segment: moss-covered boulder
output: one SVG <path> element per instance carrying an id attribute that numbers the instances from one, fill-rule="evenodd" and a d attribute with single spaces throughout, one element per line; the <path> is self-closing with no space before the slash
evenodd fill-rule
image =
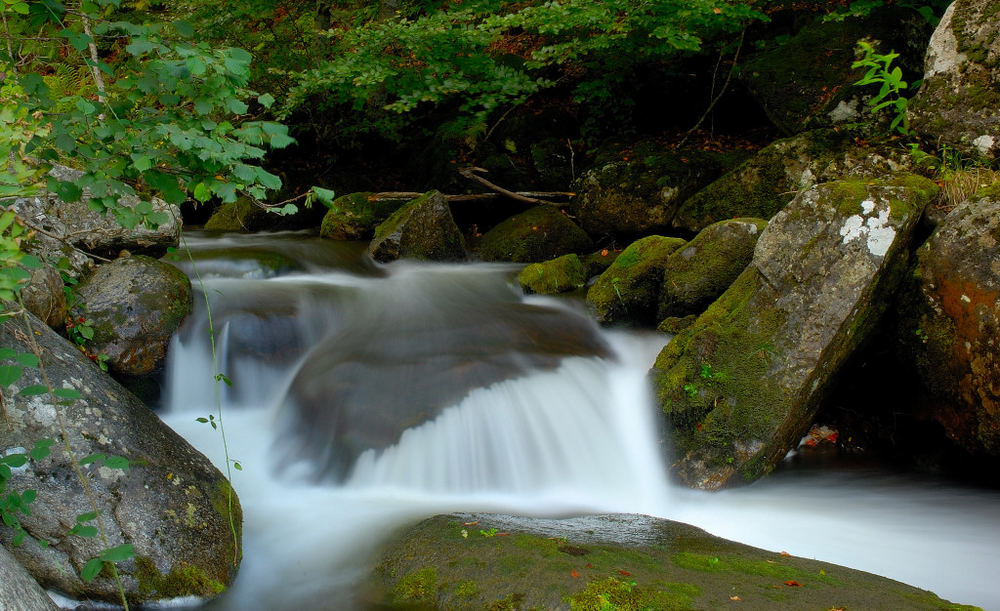
<path id="1" fill-rule="evenodd" d="M 247 232 L 258 231 L 267 227 L 267 211 L 247 198 L 240 198 L 235 202 L 221 204 L 214 210 L 211 216 L 204 226 L 206 231 L 227 232 Z"/>
<path id="2" fill-rule="evenodd" d="M 875 575 L 827 563 L 759 549 L 719 538 L 686 524 L 639 515 L 613 514 L 565 519 L 524 518 L 492 514 L 455 514 L 432 517 L 394 537 L 370 576 L 360 598 L 366 607 L 394 609 L 550 609 L 597 610 L 608 609 L 718 609 L 736 606 L 748 609 L 974 609 L 951 604 L 931 593 Z"/>
<path id="3" fill-rule="evenodd" d="M 91 356 L 106 355 L 109 369 L 114 374 L 125 376 L 145 376 L 162 368 L 171 336 L 191 310 L 192 302 L 191 283 L 187 276 L 174 266 L 146 256 L 138 256 L 124 257 L 98 267 L 96 271 L 77 286 L 75 292 L 79 300 L 71 312 L 76 324 L 82 317 L 93 330 L 93 337 L 85 340 L 85 348 Z"/>
<path id="4" fill-rule="evenodd" d="M 453 219 L 447 201 L 439 191 L 430 191 L 401 207 L 375 229 L 375 235 L 368 248 L 368 254 L 377 261 L 387 262 L 401 258 L 441 261 L 461 260 L 466 256 L 464 239 Z"/>
<path id="5" fill-rule="evenodd" d="M 29 512 L 16 516 L 28 537 L 20 546 L 13 543 L 14 529 L 0 527 L 0 542 L 41 586 L 79 600 L 120 602 L 118 587 L 106 569 L 90 582 L 80 579 L 80 570 L 108 547 L 132 544 L 135 556 L 115 563 L 126 595 L 133 606 L 175 596 L 213 597 L 231 585 L 240 561 L 242 517 L 239 502 L 222 473 L 147 408 L 64 339 L 29 314 L 30 326 L 19 316 L 0 324 L 0 345 L 6 353 L 36 353 L 35 341 L 46 373 L 35 367 L 24 367 L 22 375 L 10 386 L 5 405 L 6 421 L 0 429 L 0 447 L 22 453 L 42 440 L 61 440 L 47 457 L 32 460 L 12 473 L 7 485 L 11 492 L 38 491 Z M 107 539 L 69 536 L 67 531 L 78 523 L 78 517 L 98 511 Z M 26 388 L 49 384 L 62 389 L 60 397 L 77 397 L 56 403 L 46 394 L 19 392 Z M 88 480 L 89 494 L 80 485 L 71 462 L 94 456 L 97 460 L 76 466 Z M 129 469 L 114 468 L 111 456 L 129 459 Z M 71 456 L 61 447 L 64 441 Z"/>
<path id="6" fill-rule="evenodd" d="M 337 240 L 370 240 L 374 235 L 376 227 L 409 201 L 405 199 L 370 199 L 371 192 L 356 192 L 336 198 L 323 218 L 320 228 L 320 236 Z"/>
<path id="7" fill-rule="evenodd" d="M 872 93 L 852 85 L 865 74 L 865 68 L 854 68 L 857 40 L 867 40 L 882 54 L 893 50 L 901 54 L 893 64 L 918 73 L 922 58 L 922 49 L 914 48 L 912 40 L 927 40 L 929 27 L 923 17 L 908 8 L 882 7 L 863 17 L 857 16 L 831 22 L 818 17 L 787 39 L 770 44 L 749 57 L 739 71 L 740 78 L 761 105 L 770 120 L 787 135 L 807 130 L 863 121 L 870 115 L 867 102 Z"/>
<path id="8" fill-rule="evenodd" d="M 576 254 L 569 254 L 546 262 L 529 264 L 519 273 L 517 280 L 522 289 L 528 293 L 553 294 L 572 291 L 583 287 L 588 277 L 584 265 Z"/>
<path id="9" fill-rule="evenodd" d="M 953 147 L 963 155 L 992 160 L 1000 158 L 1000 5 L 993 0 L 957 0 L 948 8 L 932 36 L 927 51 L 924 80 L 920 90 L 908 106 L 911 129 L 936 145 L 943 144 Z"/>
<path id="10" fill-rule="evenodd" d="M 948 215 L 928 241 L 918 251 L 918 260 L 904 295 L 901 321 L 898 330 L 902 358 L 913 366 L 922 385 L 919 402 L 925 415 L 941 424 L 950 438 L 969 452 L 1000 456 L 1000 331 L 1000 197 L 981 197 L 961 203 Z"/>
<path id="11" fill-rule="evenodd" d="M 686 243 L 683 239 L 653 235 L 638 240 L 624 249 L 609 267 L 588 290 L 587 300 L 596 310 L 597 319 L 604 324 L 627 323 L 651 326 L 655 323 L 658 298 L 663 281 L 664 270 L 668 257 Z"/>
<path id="12" fill-rule="evenodd" d="M 750 481 L 770 471 L 808 429 L 833 376 L 878 321 L 904 272 L 910 239 L 924 207 L 937 191 L 930 180 L 909 176 L 890 181 L 840 181 L 820 185 L 800 194 L 768 224 L 757 244 L 752 263 L 714 304 L 664 348 L 651 371 L 659 402 L 673 431 L 675 459 L 671 470 L 690 486 L 709 489 Z"/>
<path id="13" fill-rule="evenodd" d="M 744 155 L 740 153 L 722 154 L 698 151 L 669 151 L 651 142 L 641 142 L 626 148 L 612 146 L 598 155 L 596 166 L 582 175 L 572 186 L 575 196 L 571 202 L 570 210 L 587 233 L 596 238 L 609 237 L 631 239 L 644 235 L 663 232 L 668 229 L 679 205 L 686 199 L 733 167 Z M 609 151 L 620 151 L 618 155 L 609 155 Z"/>
<path id="14" fill-rule="evenodd" d="M 540 205 L 510 217 L 486 232 L 478 242 L 477 251 L 480 258 L 486 261 L 505 261 L 525 263 L 545 261 L 565 254 L 585 252 L 592 248 L 593 244 L 587 234 L 564 214 L 552 206 Z"/>
<path id="15" fill-rule="evenodd" d="M 621 252 L 609 248 L 605 248 L 590 254 L 581 256 L 580 259 L 584 265 L 586 270 L 588 279 L 598 275 L 607 270 Z"/>
<path id="16" fill-rule="evenodd" d="M 656 318 L 660 320 L 670 317 L 683 317 L 694 314 L 699 314 L 721 295 L 751 261 L 756 243 L 768 221 L 749 218 L 721 221 L 706 228 L 682 248 L 672 254 L 666 262 Z"/>
<path id="17" fill-rule="evenodd" d="M 878 177 L 900 171 L 910 164 L 907 156 L 890 148 L 876 148 L 856 144 L 852 135 L 845 131 L 821 129 L 778 140 L 759 151 L 755 155 L 682 203 L 672 221 L 672 227 L 696 232 L 715 222 L 740 217 L 753 217 L 769 219 L 799 192 L 820 183 L 847 177 Z"/>

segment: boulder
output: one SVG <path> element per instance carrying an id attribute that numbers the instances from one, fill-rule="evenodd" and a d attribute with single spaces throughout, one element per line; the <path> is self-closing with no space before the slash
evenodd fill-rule
<path id="1" fill-rule="evenodd" d="M 56 269 L 43 263 L 42 266 L 30 270 L 31 276 L 27 284 L 21 289 L 21 296 L 25 308 L 40 318 L 50 327 L 54 329 L 62 329 L 67 317 L 67 305 L 66 294 L 62 277 Z"/>
<path id="2" fill-rule="evenodd" d="M 128 600 L 136 604 L 177 596 L 213 597 L 230 586 L 238 568 L 241 514 L 238 500 L 221 473 L 204 457 L 76 349 L 30 314 L 30 328 L 21 316 L 0 324 L 0 340 L 6 367 L 22 367 L 23 373 L 6 390 L 6 426 L 0 428 L 0 447 L 22 453 L 44 440 L 57 440 L 48 456 L 14 469 L 7 486 L 12 492 L 37 491 L 29 513 L 18 517 L 27 536 L 21 545 L 13 545 L 11 528 L 0 529 L 0 541 L 40 585 L 74 598 L 115 602 L 121 600 L 114 581 L 105 570 L 89 583 L 78 577 L 85 564 L 104 550 L 128 543 L 134 547 L 134 557 L 116 563 Z M 96 502 L 108 541 L 68 534 L 79 518 L 94 511 L 88 496 Z M 47 381 L 59 390 L 60 404 L 34 390 Z M 37 341 L 46 375 L 25 356 L 13 356 L 34 354 Z M 72 463 L 77 463 L 88 483 L 90 495 L 83 490 Z M 114 467 L 112 457 L 126 458 L 131 466 L 126 471 Z"/>
<path id="3" fill-rule="evenodd" d="M 925 244 L 920 247 L 912 277 L 906 286 L 898 332 L 901 358 L 914 368 L 922 387 L 918 402 L 925 416 L 940 423 L 950 438 L 970 453 L 1000 455 L 1000 355 L 997 350 L 1000 340 L 1000 192 L 995 196 L 980 196 L 964 202 L 952 210 Z"/>
<path id="4" fill-rule="evenodd" d="M 890 181 L 840 181 L 819 185 L 799 195 L 770 221 L 757 243 L 751 264 L 724 294 L 662 350 L 651 372 L 657 396 L 673 432 L 675 459 L 671 470 L 690 486 L 709 489 L 751 481 L 770 471 L 807 431 L 833 376 L 875 325 L 904 273 L 909 243 L 923 209 L 938 190 L 930 180 L 905 175 Z"/>
<path id="5" fill-rule="evenodd" d="M 648 142 L 641 142 L 621 151 L 619 146 L 610 149 L 620 154 L 610 156 L 607 150 L 598 156 L 596 166 L 573 183 L 571 189 L 577 195 L 571 200 L 570 211 L 588 234 L 596 238 L 610 237 L 632 239 L 644 235 L 663 232 L 668 229 L 679 205 L 686 199 L 733 167 L 738 160 L 734 154 L 727 155 L 698 151 L 669 151 Z"/>
<path id="6" fill-rule="evenodd" d="M 865 40 L 883 54 L 893 50 L 901 54 L 894 64 L 919 75 L 922 50 L 914 51 L 912 41 L 926 39 L 931 30 L 925 19 L 912 9 L 900 7 L 882 7 L 865 16 L 855 16 L 834 22 L 819 16 L 786 40 L 770 45 L 751 55 L 741 67 L 739 74 L 741 80 L 760 104 L 769 119 L 786 134 L 795 134 L 807 130 L 861 122 L 870 116 L 868 102 L 872 93 L 853 84 L 865 74 L 865 68 L 851 68 L 857 58 L 856 41 Z"/>
<path id="7" fill-rule="evenodd" d="M 267 225 L 268 212 L 247 198 L 239 198 L 237 201 L 218 205 L 204 226 L 205 231 L 224 232 L 250 232 L 264 229 Z"/>
<path id="8" fill-rule="evenodd" d="M 434 516 L 395 535 L 386 547 L 363 588 L 361 601 L 364 608 L 506 609 L 715 609 L 736 606 L 748 609 L 933 609 L 950 608 L 950 604 L 929 592 L 868 573 L 818 561 L 755 548 L 716 537 L 696 527 L 664 519 L 628 514 L 611 514 L 560 519 L 527 518 L 493 514 L 454 514 Z"/>
<path id="9" fill-rule="evenodd" d="M 847 177 L 881 177 L 909 167 L 910 160 L 902 151 L 858 145 L 849 132 L 821 129 L 778 140 L 757 152 L 754 156 L 700 191 L 681 204 L 672 220 L 672 227 L 697 232 L 715 222 L 740 217 L 753 217 L 769 219 L 799 192 L 820 183 Z"/>
<path id="10" fill-rule="evenodd" d="M 607 270 L 621 252 L 606 248 L 590 254 L 581 256 L 580 259 L 586 270 L 586 275 L 588 279 L 599 275 Z"/>
<path id="11" fill-rule="evenodd" d="M 106 257 L 115 257 L 122 250 L 159 256 L 178 244 L 180 231 L 176 208 L 157 198 L 153 198 L 148 216 L 157 216 L 162 222 L 154 229 L 140 224 L 131 229 L 121 226 L 111 211 L 99 212 L 89 206 L 91 195 L 89 189 L 85 188 L 79 202 L 66 202 L 53 193 L 33 197 L 17 198 L 11 202 L 11 208 L 31 227 L 37 228 L 56 236 L 65 236 L 65 241 L 74 247 Z M 82 172 L 61 166 L 53 166 L 49 175 L 58 180 L 72 183 L 80 179 Z M 142 208 L 138 197 L 128 196 L 118 200 L 119 205 L 132 212 Z M 42 241 L 52 240 L 47 236 L 43 236 Z"/>
<path id="12" fill-rule="evenodd" d="M 191 284 L 187 276 L 174 266 L 142 255 L 117 259 L 98 267 L 95 272 L 74 288 L 80 302 L 71 310 L 74 319 L 84 318 L 93 329 L 93 338 L 84 343 L 89 354 L 106 355 L 109 369 L 112 373 L 125 376 L 142 376 L 150 374 L 162 368 L 171 337 L 191 310 L 192 304 Z"/>
<path id="13" fill-rule="evenodd" d="M 609 267 L 588 290 L 587 301 L 595 308 L 598 321 L 605 324 L 618 323 L 628 323 L 651 326 L 655 323 L 658 297 L 663 283 L 664 268 L 669 257 L 687 242 L 682 239 L 653 235 L 638 240 L 623 250 Z"/>
<path id="14" fill-rule="evenodd" d="M 713 224 L 703 230 L 682 248 L 674 252 L 666 262 L 656 318 L 660 320 L 670 317 L 683 317 L 694 314 L 699 314 L 724 292 L 750 262 L 758 238 L 767 224 L 765 220 L 749 218 L 723 221 Z"/>
<path id="15" fill-rule="evenodd" d="M 587 234 L 564 214 L 554 207 L 542 205 L 530 209 L 507 219 L 485 233 L 478 243 L 478 256 L 485 261 L 505 261 L 525 263 L 545 261 L 566 254 L 588 251 L 594 246 Z"/>
<path id="16" fill-rule="evenodd" d="M 356 192 L 336 198 L 323 218 L 320 229 L 320 236 L 337 240 L 368 240 L 374 236 L 376 227 L 387 219 L 410 200 L 406 199 L 382 199 L 370 200 L 371 192 Z"/>
<path id="17" fill-rule="evenodd" d="M 32 577 L 5 548 L 0 547 L 0 609 L 7 611 L 36 611 L 55 610 L 59 609 Z"/>
<path id="18" fill-rule="evenodd" d="M 963 156 L 991 161 L 1000 158 L 1000 6 L 991 0 L 957 0 L 946 11 L 932 36 L 927 50 L 923 84 L 908 106 L 910 126 L 922 137 L 936 145 L 946 145 L 954 148 Z"/>
<path id="19" fill-rule="evenodd" d="M 374 238 L 368 248 L 368 254 L 377 261 L 386 262 L 402 258 L 444 261 L 465 259 L 464 238 L 453 220 L 447 201 L 439 191 L 430 191 L 400 208 L 376 228 Z"/>
<path id="20" fill-rule="evenodd" d="M 518 275 L 517 280 L 522 289 L 528 293 L 553 294 L 571 291 L 581 288 L 585 285 L 588 276 L 585 268 L 579 257 L 573 253 L 546 262 L 529 264 Z"/>

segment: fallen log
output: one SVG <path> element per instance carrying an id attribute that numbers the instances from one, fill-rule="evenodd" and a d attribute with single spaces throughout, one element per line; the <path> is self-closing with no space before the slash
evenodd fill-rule
<path id="1" fill-rule="evenodd" d="M 447 202 L 492 201 L 503 198 L 539 205 L 549 205 L 561 207 L 567 206 L 569 202 L 557 202 L 549 201 L 549 198 L 569 199 L 576 194 L 572 192 L 536 192 L 526 191 L 514 192 L 497 185 L 476 174 L 476 172 L 487 172 L 487 170 L 473 166 L 459 169 L 460 175 L 475 181 L 492 190 L 493 193 L 462 194 L 444 195 Z M 412 199 L 418 197 L 423 193 L 415 192 L 379 192 L 368 196 L 369 201 L 376 201 L 396 199 Z"/>

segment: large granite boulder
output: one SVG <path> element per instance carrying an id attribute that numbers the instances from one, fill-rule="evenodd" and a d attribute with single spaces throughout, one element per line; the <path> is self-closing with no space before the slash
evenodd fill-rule
<path id="1" fill-rule="evenodd" d="M 50 610 L 54 611 L 59 608 L 31 576 L 4 547 L 0 547 L 0 609 L 7 611 L 43 611 Z"/>
<path id="2" fill-rule="evenodd" d="M 569 209 L 583 229 L 596 239 L 608 237 L 631 239 L 644 235 L 663 232 L 668 229 L 679 205 L 686 199 L 733 167 L 740 159 L 734 154 L 726 155 L 697 151 L 668 151 L 649 142 L 639 142 L 613 156 L 606 150 L 599 154 L 594 168 L 586 172 L 572 184 L 571 190 L 575 192 Z M 612 152 L 622 147 L 609 147 Z"/>
<path id="3" fill-rule="evenodd" d="M 402 258 L 442 261 L 460 260 L 466 257 L 464 239 L 453 219 L 447 201 L 439 191 L 431 191 L 401 207 L 375 229 L 374 238 L 369 246 L 368 252 L 376 261 L 387 262 Z"/>
<path id="4" fill-rule="evenodd" d="M 30 314 L 30 328 L 20 316 L 0 324 L 0 340 L 6 377 L 15 366 L 24 372 L 4 390 L 6 419 L 0 430 L 0 447 L 21 453 L 43 440 L 57 440 L 48 456 L 14 469 L 8 484 L 9 492 L 37 491 L 29 513 L 18 516 L 26 537 L 20 545 L 13 545 L 14 529 L 0 528 L 0 542 L 41 585 L 73 598 L 119 602 L 118 588 L 106 570 L 88 583 L 79 577 L 82 568 L 106 549 L 131 543 L 135 557 L 116 563 L 128 600 L 136 604 L 177 596 L 213 597 L 230 586 L 239 565 L 240 506 L 226 479 L 211 463 L 76 349 Z M 108 540 L 68 534 L 80 517 L 94 512 L 89 496 L 96 504 Z M 37 341 L 45 371 L 30 366 Z M 49 382 L 58 390 L 57 403 L 39 388 Z M 110 457 L 121 457 L 130 461 L 128 470 L 117 469 Z M 89 493 L 82 488 L 74 463 L 88 480 Z M 95 526 L 93 519 L 82 524 Z"/>
<path id="5" fill-rule="evenodd" d="M 898 332 L 902 358 L 913 366 L 921 385 L 918 402 L 923 415 L 940 423 L 950 438 L 969 452 L 1000 456 L 1000 338 L 1000 188 L 994 196 L 981 196 L 962 203 L 950 212 L 931 237 L 918 251 L 917 263 L 904 295 Z"/>
<path id="6" fill-rule="evenodd" d="M 747 218 L 722 221 L 711 225 L 703 230 L 693 239 L 669 257 L 664 267 L 663 283 L 660 291 L 656 318 L 660 320 L 670 317 L 683 317 L 694 314 L 699 314 L 727 289 L 751 261 L 756 243 L 767 222 L 762 219 Z"/>
<path id="7" fill-rule="evenodd" d="M 140 224 L 130 229 L 123 226 L 118 220 L 130 221 L 135 219 L 116 218 L 112 211 L 98 212 L 88 205 L 91 198 L 90 189 L 84 188 L 78 202 L 66 202 L 53 192 L 41 196 L 17 198 L 9 202 L 10 207 L 29 225 L 61 238 L 71 246 L 106 257 L 115 257 L 123 250 L 160 256 L 170 247 L 178 245 L 180 233 L 177 209 L 156 197 L 150 203 L 141 203 L 137 196 L 122 197 L 117 203 L 133 217 L 144 216 L 159 223 L 154 229 Z M 71 186 L 83 176 L 83 172 L 62 166 L 53 166 L 49 176 Z M 48 236 L 40 235 L 38 241 L 52 244 L 50 250 L 58 251 L 58 243 Z"/>
<path id="8" fill-rule="evenodd" d="M 929 592 L 865 572 L 752 547 L 716 537 L 694 526 L 642 515 L 612 514 L 561 519 L 528 518 L 491 514 L 454 514 L 434 516 L 394 536 L 383 552 L 362 591 L 361 601 L 366 608 L 393 609 L 572 609 L 576 610 L 631 609 L 720 609 L 734 607 L 749 609 L 925 609 L 958 608 Z"/>
<path id="9" fill-rule="evenodd" d="M 663 282 L 664 269 L 670 256 L 687 242 L 683 239 L 653 235 L 638 240 L 623 250 L 609 267 L 598 278 L 588 291 L 587 300 L 595 310 L 598 321 L 604 324 L 622 323 L 652 326 L 655 322 L 658 299 Z"/>
<path id="10" fill-rule="evenodd" d="M 374 236 L 376 227 L 387 219 L 410 200 L 406 199 L 371 199 L 372 192 L 356 192 L 336 198 L 324 216 L 320 228 L 320 236 L 337 240 L 367 240 Z"/>
<path id="11" fill-rule="evenodd" d="M 738 166 L 682 203 L 672 221 L 672 227 L 697 232 L 714 222 L 739 217 L 754 217 L 769 219 L 799 192 L 820 183 L 848 177 L 876 178 L 908 168 L 910 160 L 902 151 L 897 152 L 890 148 L 876 148 L 858 144 L 849 132 L 820 129 L 775 141 Z"/>
<path id="12" fill-rule="evenodd" d="M 931 181 L 913 176 L 887 181 L 842 181 L 823 184 L 802 193 L 772 219 L 758 241 L 752 263 L 714 304 L 661 351 L 651 372 L 659 401 L 673 431 L 675 459 L 671 470 L 690 486 L 709 489 L 750 481 L 770 471 L 807 431 L 833 376 L 875 325 L 904 273 L 909 243 L 924 208 L 937 189 Z"/>
<path id="13" fill-rule="evenodd" d="M 84 346 L 91 355 L 106 355 L 109 369 L 112 373 L 125 376 L 141 376 L 150 374 L 162 368 L 171 337 L 191 310 L 192 302 L 191 283 L 187 276 L 174 266 L 146 256 L 139 255 L 117 259 L 98 267 L 95 272 L 76 287 L 75 292 L 79 300 L 72 312 L 74 319 L 84 318 L 93 329 L 93 337 Z"/>
<path id="14" fill-rule="evenodd" d="M 924 79 L 920 90 L 908 106 L 910 125 L 917 133 L 935 145 L 949 145 L 964 155 L 991 161 L 1000 157 L 1000 6 L 991 0 L 957 0 L 948 8 L 932 36 L 927 50 Z"/>
<path id="15" fill-rule="evenodd" d="M 545 261 L 565 254 L 585 252 L 594 246 L 585 232 L 565 215 L 552 206 L 540 205 L 508 218 L 484 234 L 477 244 L 478 257 L 486 261 L 505 261 L 525 263 Z"/>

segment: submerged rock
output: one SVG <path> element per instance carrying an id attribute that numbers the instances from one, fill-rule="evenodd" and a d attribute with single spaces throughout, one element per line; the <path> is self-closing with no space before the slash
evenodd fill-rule
<path id="1" fill-rule="evenodd" d="M 692 326 L 682 331 L 662 350 L 651 372 L 658 399 L 674 432 L 676 459 L 671 469 L 689 486 L 712 489 L 754 479 L 766 473 L 798 442 L 810 425 L 830 380 L 879 319 L 902 275 L 913 229 L 937 187 L 925 178 L 905 177 L 890 181 L 844 181 L 822 184 L 799 195 L 767 225 L 756 246 L 752 263 L 735 282 Z"/>
<path id="2" fill-rule="evenodd" d="M 923 83 L 917 94 L 908 104 L 910 127 L 929 142 L 952 147 L 962 155 L 991 161 L 1000 158 L 1000 6 L 992 0 L 957 0 L 946 11 L 931 38 L 927 51 Z"/>
<path id="3" fill-rule="evenodd" d="M 929 592 L 865 572 L 826 563 L 755 548 L 710 535 L 703 530 L 681 523 L 642 515 L 612 514 L 562 519 L 527 518 L 492 514 L 456 514 L 431 517 L 395 536 L 380 557 L 362 593 L 361 602 L 374 608 L 511 609 L 715 609 L 738 605 L 747 609 L 928 609 L 957 608 Z"/>
<path id="4" fill-rule="evenodd" d="M 898 330 L 902 358 L 914 367 L 923 389 L 919 400 L 924 415 L 940 423 L 953 441 L 970 452 L 1000 456 L 1000 263 L 1000 197 L 980 196 L 960 204 L 950 212 L 932 236 L 918 251 L 918 259 L 903 299 L 903 314 Z"/>
<path id="5" fill-rule="evenodd" d="M 376 261 L 387 262 L 401 258 L 419 259 L 440 261 L 459 260 L 466 258 L 464 239 L 453 219 L 447 201 L 439 191 L 431 191 L 401 207 L 376 228 L 374 238 L 369 246 L 368 252 Z"/>
<path id="6" fill-rule="evenodd" d="M 769 219 L 799 192 L 821 183 L 848 177 L 861 177 L 872 178 L 888 175 L 907 167 L 909 161 L 901 151 L 896 157 L 885 150 L 856 145 L 850 133 L 821 129 L 778 140 L 757 152 L 754 156 L 695 194 L 681 205 L 672 221 L 672 227 L 692 231 L 699 231 L 715 222 L 740 217 L 755 217 Z"/>
<path id="7" fill-rule="evenodd" d="M 529 293 L 553 294 L 572 291 L 583 287 L 587 279 L 586 269 L 577 254 L 569 254 L 546 262 L 530 264 L 519 273 L 517 280 L 522 289 Z"/>
<path id="8" fill-rule="evenodd" d="M 95 272 L 75 288 L 80 303 L 73 309 L 73 317 L 84 317 L 93 329 L 93 339 L 86 341 L 86 349 L 95 355 L 106 355 L 109 368 L 113 373 L 128 376 L 143 376 L 162 369 L 171 337 L 191 310 L 192 304 L 191 282 L 177 267 L 142 255 L 120 258 L 97 268 Z"/>
<path id="9" fill-rule="evenodd" d="M 583 252 L 592 248 L 593 244 L 585 232 L 557 209 L 550 206 L 540 205 L 508 218 L 484 234 L 480 240 L 477 249 L 479 257 L 486 261 L 505 261 L 527 263 L 544 261 L 566 254 Z"/>
<path id="10" fill-rule="evenodd" d="M 372 194 L 368 192 L 357 192 L 336 198 L 323 218 L 319 231 L 322 237 L 338 240 L 366 240 L 373 238 L 377 226 L 386 220 L 395 212 L 410 200 L 406 199 L 368 199 Z"/>
<path id="11" fill-rule="evenodd" d="M 239 502 L 221 473 L 211 463 L 76 349 L 31 315 L 30 329 L 19 316 L 0 325 L 0 346 L 15 353 L 33 353 L 32 338 L 39 344 L 46 377 L 36 367 L 23 366 L 23 374 L 11 386 L 6 401 L 7 426 L 0 428 L 0 449 L 24 452 L 40 441 L 65 439 L 73 456 L 67 456 L 61 441 L 52 446 L 49 456 L 14 470 L 7 486 L 12 492 L 38 491 L 29 513 L 17 516 L 28 538 L 20 545 L 12 545 L 12 529 L 0 528 L 0 541 L 43 587 L 56 590 L 72 598 L 115 602 L 121 600 L 114 581 L 105 570 L 89 583 L 78 577 L 85 564 L 108 547 L 132 544 L 135 557 L 116 563 L 128 600 L 135 604 L 176 596 L 213 597 L 227 588 L 235 577 L 240 556 L 237 548 L 242 520 Z M 68 534 L 80 516 L 95 511 L 72 468 L 72 463 L 97 455 L 96 461 L 81 465 L 107 535 L 107 541 Z M 55 406 L 48 395 L 22 390 L 46 384 L 47 378 L 70 404 Z M 117 469 L 99 455 L 129 459 L 128 470 Z"/>
<path id="12" fill-rule="evenodd" d="M 587 301 L 595 308 L 598 321 L 605 324 L 618 323 L 630 323 L 651 326 L 655 323 L 657 302 L 663 282 L 663 274 L 668 258 L 687 242 L 682 239 L 653 235 L 636 241 L 623 250 L 609 267 L 588 290 Z"/>
<path id="13" fill-rule="evenodd" d="M 666 262 L 656 318 L 660 320 L 670 317 L 682 317 L 700 313 L 728 288 L 750 262 L 759 236 L 768 223 L 764 220 L 751 218 L 722 221 L 709 226 L 683 247 L 671 255 Z"/>

